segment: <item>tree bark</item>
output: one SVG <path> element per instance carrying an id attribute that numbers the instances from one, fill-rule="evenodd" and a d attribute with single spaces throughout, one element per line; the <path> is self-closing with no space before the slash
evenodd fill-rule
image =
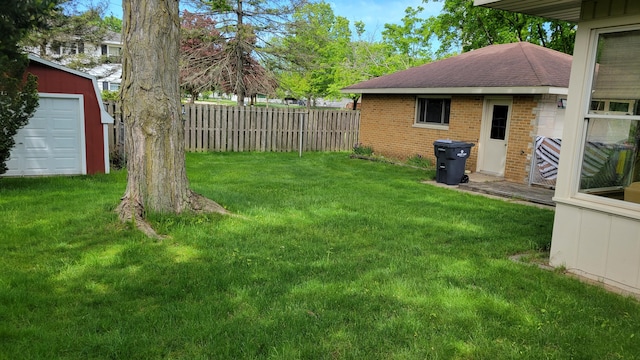
<path id="1" fill-rule="evenodd" d="M 190 210 L 226 212 L 221 206 L 192 192 L 189 188 L 185 165 L 184 126 L 181 111 L 179 84 L 179 25 L 178 0 L 123 0 L 124 24 L 123 78 L 121 92 L 125 128 L 128 178 L 126 191 L 118 210 L 121 221 L 133 221 L 142 230 L 151 235 L 155 234 L 144 220 L 146 211 L 162 213 L 180 213 Z"/>
<path id="2" fill-rule="evenodd" d="M 244 48 L 243 50 L 246 35 L 243 25 L 243 14 L 244 16 L 242 5 L 243 0 L 237 0 L 237 12 L 236 53 L 236 84 L 237 106 L 244 106 L 245 95 L 244 72 Z"/>

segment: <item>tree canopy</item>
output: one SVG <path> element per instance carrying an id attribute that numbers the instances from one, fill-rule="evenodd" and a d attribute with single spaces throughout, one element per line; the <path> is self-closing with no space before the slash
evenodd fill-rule
<path id="1" fill-rule="evenodd" d="M 278 48 L 277 52 L 283 54 L 286 61 L 285 68 L 279 75 L 284 89 L 290 97 L 304 97 L 310 100 L 320 97 L 334 97 L 338 96 L 338 90 L 332 85 L 341 81 L 338 77 L 339 67 L 346 59 L 349 51 L 351 34 L 348 20 L 340 16 L 336 16 L 328 3 L 321 2 L 307 4 L 296 10 L 293 19 L 288 28 L 290 35 L 283 39 Z"/>
<path id="2" fill-rule="evenodd" d="M 524 41 L 536 44 L 570 54 L 573 53 L 576 25 L 571 23 L 482 7 L 472 5 L 474 0 L 423 0 L 423 3 L 442 2 L 444 7 L 439 15 L 427 19 L 427 26 L 429 30 L 441 43 L 436 53 L 439 57 L 460 51 L 465 52 L 490 45 Z"/>

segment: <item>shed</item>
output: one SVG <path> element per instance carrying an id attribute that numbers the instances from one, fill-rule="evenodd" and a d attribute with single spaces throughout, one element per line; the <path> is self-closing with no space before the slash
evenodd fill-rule
<path id="1" fill-rule="evenodd" d="M 558 139 L 562 133 L 572 56 L 525 42 L 509 44 L 493 45 L 427 64 L 355 84 L 341 90 L 346 93 L 362 93 L 360 142 L 373 148 L 376 153 L 390 157 L 405 158 L 417 155 L 434 159 L 432 142 L 441 138 L 476 143 L 467 162 L 467 169 L 501 177 L 509 181 L 524 183 L 553 181 L 554 171 L 539 172 L 536 146 L 538 137 Z"/>
<path id="2" fill-rule="evenodd" d="M 8 176 L 71 175 L 102 173 L 109 173 L 108 124 L 113 123 L 113 119 L 104 109 L 101 96 L 95 77 L 40 58 L 29 54 L 29 64 L 26 72 L 38 76 L 39 105 L 34 115 L 26 126 L 19 130 L 15 137 L 16 143 L 7 162 L 8 171 L 3 175 Z"/>

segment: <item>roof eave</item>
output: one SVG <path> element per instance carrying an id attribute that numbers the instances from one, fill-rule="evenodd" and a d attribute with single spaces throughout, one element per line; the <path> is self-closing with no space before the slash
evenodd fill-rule
<path id="1" fill-rule="evenodd" d="M 580 20 L 582 0 L 474 0 L 474 5 L 503 10 L 522 13 L 546 18 L 562 20 L 572 22 L 577 22 Z"/>
<path id="2" fill-rule="evenodd" d="M 460 95 L 483 95 L 488 94 L 513 95 L 547 94 L 564 95 L 568 95 L 568 88 L 548 86 L 536 86 L 532 87 L 462 87 L 440 88 L 380 88 L 358 89 L 350 89 L 346 88 L 341 90 L 342 93 L 368 94 L 411 95 L 424 95 L 437 94 Z"/>

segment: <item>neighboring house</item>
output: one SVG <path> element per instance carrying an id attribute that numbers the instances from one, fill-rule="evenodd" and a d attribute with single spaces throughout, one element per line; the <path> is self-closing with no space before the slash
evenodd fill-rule
<path id="1" fill-rule="evenodd" d="M 104 110 L 96 79 L 92 76 L 37 57 L 29 54 L 30 62 L 26 72 L 38 76 L 39 106 L 27 125 L 19 130 L 15 137 L 16 143 L 7 162 L 8 171 L 3 176 L 71 175 L 101 173 L 109 173 L 108 124 L 113 122 L 113 118 Z"/>
<path id="2" fill-rule="evenodd" d="M 99 54 L 103 64 L 88 71 L 91 75 L 96 76 L 98 82 L 101 90 L 118 91 L 120 87 L 122 75 L 122 53 L 123 45 L 120 33 L 108 32 L 107 35 L 100 45 Z"/>
<path id="3" fill-rule="evenodd" d="M 86 72 L 96 77 L 101 91 L 102 90 L 118 91 L 121 83 L 122 67 L 122 43 L 121 34 L 108 31 L 100 44 L 94 44 L 77 39 L 77 41 L 69 42 L 52 41 L 50 44 L 43 48 L 31 48 L 27 50 L 31 53 L 41 57 L 46 57 L 59 64 L 67 66 L 74 62 L 87 64 L 87 68 Z"/>
<path id="4" fill-rule="evenodd" d="M 476 0 L 474 4 L 505 10 L 563 20 L 578 22 L 566 113 L 565 117 L 558 177 L 555 193 L 556 210 L 550 257 L 550 263 L 582 276 L 640 294 L 640 25 L 640 1 L 614 0 Z"/>
<path id="5" fill-rule="evenodd" d="M 535 152 L 536 136 L 559 138 L 562 130 L 572 56 L 532 44 L 522 42 L 512 44 L 494 45 L 435 62 L 366 81 L 344 88 L 343 93 L 362 93 L 361 118 L 359 142 L 372 147 L 377 154 L 400 158 L 419 155 L 435 159 L 433 141 L 446 139 L 470 142 L 475 144 L 467 161 L 467 169 L 502 177 L 512 182 L 529 183 L 532 169 L 538 175 L 538 165 L 531 166 Z"/>

